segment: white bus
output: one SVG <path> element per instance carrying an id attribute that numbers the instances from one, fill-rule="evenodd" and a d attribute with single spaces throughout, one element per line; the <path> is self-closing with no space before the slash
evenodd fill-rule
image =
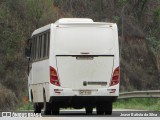
<path id="1" fill-rule="evenodd" d="M 30 56 L 28 53 L 29 61 L 29 74 L 28 79 L 29 97 L 30 101 L 34 103 L 34 112 L 38 113 L 41 112 L 41 109 L 44 109 L 44 114 L 59 114 L 60 108 L 64 108 L 71 107 L 78 109 L 85 108 L 87 114 L 92 114 L 93 108 L 96 108 L 97 114 L 112 114 L 112 103 L 116 100 L 119 95 L 120 70 L 119 61 L 119 48 L 117 27 L 116 23 L 95 22 L 91 19 L 85 18 L 62 18 L 56 22 L 45 26 L 38 29 L 33 32 L 30 42 Z"/>

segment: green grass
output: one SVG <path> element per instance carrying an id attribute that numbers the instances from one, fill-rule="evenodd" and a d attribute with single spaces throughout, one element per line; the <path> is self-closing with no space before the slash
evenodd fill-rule
<path id="1" fill-rule="evenodd" d="M 132 98 L 128 99 L 116 100 L 118 101 L 113 104 L 113 108 L 115 109 L 119 108 L 117 109 L 130 109 L 143 110 L 158 111 L 160 111 L 160 98 Z"/>
<path id="2" fill-rule="evenodd" d="M 28 103 L 21 106 L 17 108 L 18 111 L 29 110 L 33 110 L 33 104 L 30 102 L 28 102 Z"/>

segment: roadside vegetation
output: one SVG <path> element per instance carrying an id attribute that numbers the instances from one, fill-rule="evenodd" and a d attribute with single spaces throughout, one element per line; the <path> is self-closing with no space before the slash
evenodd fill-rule
<path id="1" fill-rule="evenodd" d="M 30 102 L 28 102 L 19 106 L 17 106 L 17 110 L 20 111 L 29 110 L 33 110 L 33 104 Z"/>
<path id="2" fill-rule="evenodd" d="M 24 52 L 25 44 L 26 40 L 30 37 L 33 31 L 38 28 L 47 24 L 54 22 L 58 19 L 64 17 L 70 17 L 91 18 L 95 21 L 112 22 L 116 22 L 118 26 L 119 30 L 120 51 L 121 61 L 121 80 L 120 91 L 144 90 L 148 90 L 159 89 L 160 83 L 160 33 L 159 35 L 160 27 L 160 0 L 0 0 L 0 110 L 10 110 L 16 109 L 19 105 L 23 104 L 23 98 L 28 95 L 26 94 L 28 89 L 27 84 L 27 61 L 24 56 Z M 118 106 L 118 103 L 114 104 Z"/>
<path id="3" fill-rule="evenodd" d="M 160 111 L 160 98 L 129 98 L 131 99 L 116 100 L 118 101 L 114 103 L 113 106 L 114 109 L 131 109 L 140 110 L 155 111 Z"/>

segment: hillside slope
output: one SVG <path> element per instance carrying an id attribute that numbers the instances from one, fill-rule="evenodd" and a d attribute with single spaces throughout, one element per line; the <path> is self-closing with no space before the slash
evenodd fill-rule
<path id="1" fill-rule="evenodd" d="M 159 89 L 160 81 L 160 33 L 159 35 L 160 27 L 160 0 L 6 0 L 0 0 L 0 87 L 0 95 L 3 96 L 0 100 L 0 110 L 4 110 L 14 108 L 18 102 L 22 102 L 22 98 L 27 95 L 27 61 L 24 57 L 24 53 L 25 41 L 30 37 L 32 32 L 37 28 L 45 25 L 49 23 L 54 22 L 58 19 L 64 17 L 80 17 L 91 18 L 95 21 L 111 22 L 115 22 L 118 24 L 119 32 L 120 49 L 121 57 L 121 91 L 142 90 L 155 89 Z"/>

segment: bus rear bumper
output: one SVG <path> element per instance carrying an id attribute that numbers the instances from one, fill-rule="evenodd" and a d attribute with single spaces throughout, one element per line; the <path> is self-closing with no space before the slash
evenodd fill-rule
<path id="1" fill-rule="evenodd" d="M 118 96 L 58 96 L 60 97 L 56 96 L 52 96 L 50 99 L 50 103 L 54 103 L 52 104 L 57 105 L 60 107 L 71 107 L 79 109 L 84 107 L 89 106 L 96 107 L 96 105 L 100 104 L 104 104 L 104 105 L 108 103 L 112 103 L 112 102 L 116 101 Z"/>

